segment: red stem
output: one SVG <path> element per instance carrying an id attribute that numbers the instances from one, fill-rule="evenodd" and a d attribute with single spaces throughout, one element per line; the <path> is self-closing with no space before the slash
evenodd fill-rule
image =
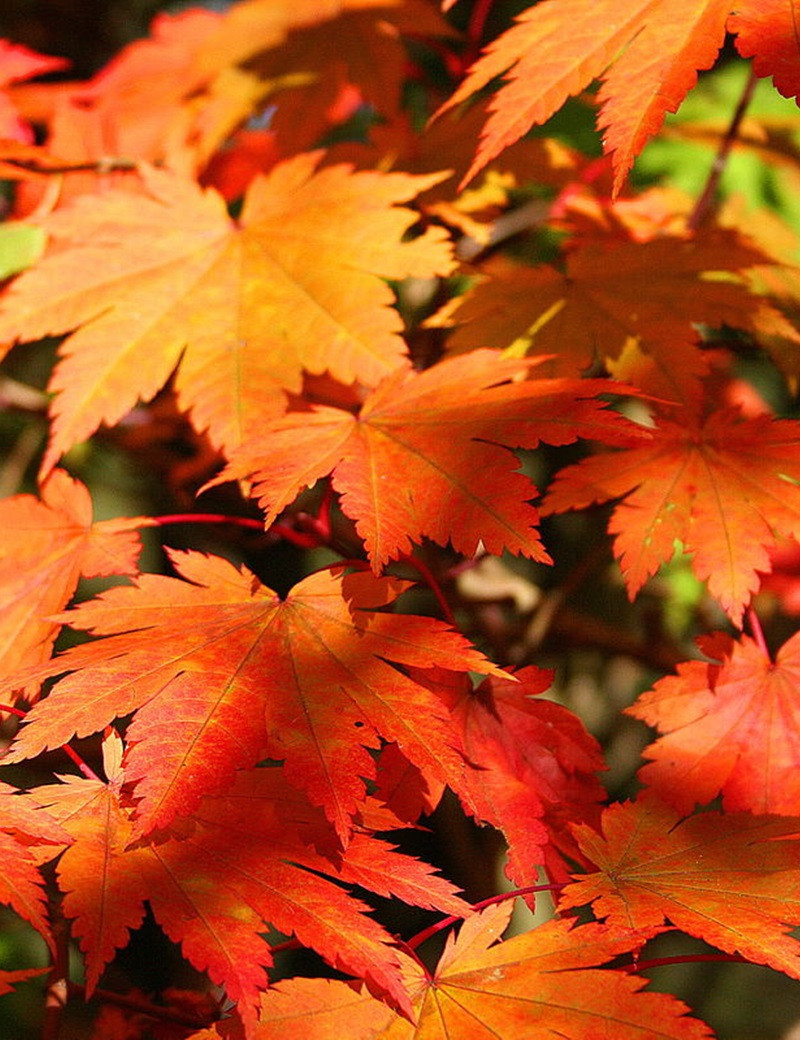
<path id="1" fill-rule="evenodd" d="M 766 641 L 760 621 L 754 609 L 750 608 L 747 612 L 748 622 L 754 639 L 759 648 L 769 661 L 771 657 Z"/>
<path id="2" fill-rule="evenodd" d="M 654 958 L 647 960 L 638 960 L 627 966 L 623 969 L 631 973 L 645 971 L 655 967 L 665 966 L 677 964 L 703 962 L 727 962 L 752 963 L 744 957 L 734 954 L 721 954 L 700 954 L 676 956 L 660 958 Z"/>
<path id="3" fill-rule="evenodd" d="M 401 558 L 416 569 L 433 593 L 442 611 L 446 621 L 454 628 L 457 628 L 456 619 L 435 576 L 428 566 L 422 561 L 411 555 L 405 555 Z"/>
<path id="4" fill-rule="evenodd" d="M 74 749 L 65 744 L 60 747 L 75 764 L 87 779 L 95 780 L 102 782 L 100 778 Z M 22 719 L 26 718 L 27 712 L 21 709 L 5 704 L 0 704 L 0 711 L 4 711 L 14 715 Z"/>
<path id="5" fill-rule="evenodd" d="M 494 0 L 475 0 L 466 31 L 469 44 L 463 58 L 464 68 L 468 68 L 476 59 L 480 53 L 482 37 L 487 19 Z"/>
<path id="6" fill-rule="evenodd" d="M 222 523 L 231 524 L 264 531 L 264 523 L 258 519 L 210 513 L 184 513 L 182 514 L 169 514 L 157 517 L 148 518 L 148 522 L 158 526 L 181 523 Z"/>
<path id="7" fill-rule="evenodd" d="M 477 912 L 491 905 L 497 904 L 516 897 L 543 891 L 557 891 L 563 888 L 563 884 L 549 883 L 515 889 L 488 898 L 472 905 L 473 911 Z M 404 943 L 403 946 L 410 951 L 414 951 L 429 938 L 440 931 L 450 927 L 462 919 L 456 915 L 451 915 L 425 929 Z"/>

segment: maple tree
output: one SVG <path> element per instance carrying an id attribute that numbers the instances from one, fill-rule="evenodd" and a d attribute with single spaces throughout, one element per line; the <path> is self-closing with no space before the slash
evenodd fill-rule
<path id="1" fill-rule="evenodd" d="M 28 1021 L 2 1025 L 9 1036 L 221 1039 L 710 1038 L 715 1022 L 679 994 L 646 989 L 663 962 L 746 962 L 800 980 L 800 731 L 797 615 L 800 491 L 798 215 L 788 201 L 796 184 L 800 65 L 791 0 L 539 0 L 513 18 L 504 0 L 237 0 L 223 9 L 163 13 L 86 80 L 14 36 L 0 40 L 0 442 L 0 905 L 0 1018 L 26 992 Z M 144 992 L 125 957 L 159 931 L 177 950 L 175 971 Z M 706 161 L 690 192 L 652 159 L 661 145 L 674 164 L 699 146 Z M 635 669 L 635 680 L 604 692 L 591 654 Z M 614 743 L 633 717 L 650 728 L 621 768 Z M 711 87 L 736 81 L 739 97 L 717 99 Z"/>

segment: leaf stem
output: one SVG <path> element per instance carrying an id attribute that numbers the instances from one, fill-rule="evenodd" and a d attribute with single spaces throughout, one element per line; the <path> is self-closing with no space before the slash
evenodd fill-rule
<path id="1" fill-rule="evenodd" d="M 755 641 L 761 651 L 768 660 L 771 660 L 771 656 L 758 615 L 754 609 L 750 608 L 747 612 L 748 623 Z"/>
<path id="2" fill-rule="evenodd" d="M 68 744 L 62 744 L 61 748 L 79 769 L 85 778 L 102 782 L 102 781 L 80 755 L 76 752 Z M 0 711 L 7 712 L 21 719 L 26 719 L 27 712 L 14 706 L 0 703 Z"/>
<path id="3" fill-rule="evenodd" d="M 476 60 L 480 52 L 484 28 L 494 0 L 475 0 L 470 16 L 466 32 L 468 41 L 468 46 L 462 58 L 464 72 Z"/>
<path id="4" fill-rule="evenodd" d="M 547 883 L 515 889 L 487 898 L 472 905 L 473 912 L 477 912 L 487 907 L 516 897 L 544 891 L 560 891 L 565 885 L 558 883 Z M 457 915 L 450 915 L 420 932 L 402 945 L 411 951 L 415 950 L 429 938 L 440 931 L 450 927 L 462 919 Z"/>
<path id="5" fill-rule="evenodd" d="M 752 69 L 726 133 L 721 143 L 711 167 L 706 184 L 688 220 L 688 228 L 693 231 L 697 230 L 710 215 L 721 178 L 747 108 L 751 100 L 758 79 Z"/>
<path id="6" fill-rule="evenodd" d="M 683 955 L 643 960 L 635 960 L 632 964 L 625 966 L 624 970 L 631 972 L 646 971 L 656 967 L 687 963 L 712 962 L 724 962 L 753 963 L 740 955 L 719 953 L 720 954 L 703 954 Z"/>
<path id="7" fill-rule="evenodd" d="M 158 517 L 148 518 L 148 522 L 158 526 L 183 523 L 223 523 L 264 531 L 264 525 L 262 521 L 254 518 L 242 517 L 212 513 L 179 513 L 175 514 L 168 514 Z"/>
<path id="8" fill-rule="evenodd" d="M 429 567 L 421 560 L 411 555 L 404 555 L 402 559 L 416 569 L 433 593 L 441 609 L 445 619 L 453 628 L 457 628 L 456 620 L 452 610 L 446 599 L 438 581 Z"/>
<path id="9" fill-rule="evenodd" d="M 219 1020 L 219 1014 L 212 1017 L 199 1015 L 194 1016 L 167 1006 L 156 1005 L 144 999 L 118 993 L 100 988 L 95 988 L 91 996 L 101 1002 L 115 1005 L 155 1019 L 187 1027 L 195 1030 L 207 1028 L 215 1021 Z M 85 987 L 79 984 L 69 982 L 68 987 L 70 994 L 85 997 Z"/>

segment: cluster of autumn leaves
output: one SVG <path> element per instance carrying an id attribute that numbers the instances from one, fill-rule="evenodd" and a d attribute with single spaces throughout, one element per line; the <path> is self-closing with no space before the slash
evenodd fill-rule
<path id="1" fill-rule="evenodd" d="M 409 57 L 408 39 L 458 63 L 463 40 L 429 0 L 240 0 L 222 14 L 198 8 L 164 16 L 89 82 L 27 82 L 64 64 L 7 42 L 0 50 L 0 175 L 14 185 L 0 237 L 0 344 L 16 358 L 43 337 L 62 337 L 49 383 L 48 440 L 39 464 L 37 494 L 12 494 L 0 504 L 0 700 L 24 719 L 2 761 L 12 767 L 65 747 L 79 771 L 30 788 L 0 785 L 0 898 L 41 935 L 59 965 L 59 916 L 82 951 L 88 997 L 149 908 L 164 931 L 235 1005 L 234 1017 L 181 1033 L 201 1038 L 499 1036 L 708 1037 L 711 1031 L 672 996 L 642 992 L 643 977 L 602 966 L 672 928 L 800 979 L 800 958 L 789 928 L 800 925 L 797 637 L 771 658 L 762 637 L 737 634 L 784 539 L 800 538 L 800 429 L 731 376 L 731 352 L 700 333 L 729 326 L 768 353 L 788 384 L 798 377 L 797 277 L 772 222 L 748 222 L 733 204 L 713 214 L 659 187 L 616 199 L 634 159 L 733 32 L 739 52 L 789 97 L 800 88 L 789 0 L 732 4 L 718 0 L 543 0 L 491 44 L 429 127 L 415 126 L 402 100 L 410 73 L 442 104 Z M 545 697 L 553 676 L 533 666 L 510 673 L 471 646 L 454 622 L 408 613 L 396 565 L 430 542 L 468 560 L 505 551 L 549 563 L 539 518 L 614 500 L 608 529 L 631 600 L 680 546 L 730 625 L 628 709 L 661 734 L 647 749 L 639 799 L 603 808 L 602 751 L 575 715 Z M 150 516 L 94 521 L 89 490 L 67 472 L 73 449 L 167 387 L 214 452 L 205 487 L 236 481 L 275 530 L 306 488 L 327 483 L 364 552 L 303 578 L 283 597 L 244 567 L 210 554 L 170 551 L 170 575 L 139 572 L 139 530 L 159 522 Z M 473 910 L 433 868 L 395 848 L 391 836 L 433 810 L 448 786 L 475 821 L 497 827 L 508 842 L 507 876 L 532 899 L 541 866 L 559 890 L 555 920 L 504 941 L 508 903 Z M 371 916 L 353 888 L 465 920 L 433 971 Z M 590 162 L 551 138 L 521 139 L 596 78 L 610 164 Z M 532 181 L 549 193 L 533 219 L 558 241 L 558 261 L 532 263 L 491 249 L 518 195 Z M 294 978 L 268 987 L 269 927 L 311 948 L 354 981 Z M 585 458 L 559 470 L 541 500 L 515 452 L 586 442 Z M 68 609 L 83 576 L 130 579 Z M 365 138 L 318 146 L 364 112 L 374 116 Z M 102 777 L 70 744 L 102 733 Z M 485 103 L 456 108 L 509 69 L 508 81 Z M 52 656 L 62 625 L 92 637 Z M 0 993 L 38 973 L 38 968 L 0 972 Z M 400 318 L 414 292 L 423 294 L 425 320 Z M 595 920 L 578 926 L 570 911 L 590 906 Z M 416 348 L 431 341 L 444 346 L 434 361 Z"/>

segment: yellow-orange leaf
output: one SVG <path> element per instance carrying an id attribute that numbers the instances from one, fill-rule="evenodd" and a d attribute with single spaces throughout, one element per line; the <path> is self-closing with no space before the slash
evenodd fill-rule
<path id="1" fill-rule="evenodd" d="M 261 1023 L 252 1040 L 294 1040 L 301 1022 L 297 1014 L 303 1006 L 310 1012 L 308 1022 L 302 1021 L 303 1035 L 314 1040 L 332 1040 L 345 1036 L 350 1040 L 507 1040 L 517 1037 L 533 1040 L 568 1037 L 572 1040 L 703 1040 L 712 1036 L 706 1024 L 685 1016 L 686 1006 L 669 995 L 640 992 L 647 980 L 621 971 L 599 970 L 598 966 L 635 947 L 642 940 L 634 931 L 625 937 L 602 925 L 590 924 L 575 929 L 565 920 L 551 921 L 525 934 L 497 943 L 510 918 L 510 906 L 501 904 L 465 920 L 455 941 L 451 935 L 433 977 L 426 977 L 420 965 L 405 959 L 407 980 L 412 993 L 417 1020 L 415 1024 L 378 1010 L 365 994 L 358 994 L 345 984 L 291 979 L 262 999 Z M 392 1021 L 380 1029 L 381 1017 L 392 1017 Z"/>
<path id="2" fill-rule="evenodd" d="M 340 381 L 374 384 L 399 364 L 405 355 L 401 322 L 385 279 L 446 273 L 452 264 L 445 232 L 433 228 L 411 241 L 401 241 L 416 216 L 398 205 L 441 178 L 353 171 L 342 165 L 315 172 L 320 154 L 306 154 L 285 162 L 251 184 L 238 224 L 230 221 L 220 196 L 163 171 L 143 170 L 147 196 L 117 191 L 81 199 L 43 222 L 56 244 L 43 260 L 11 285 L 0 309 L 0 343 L 80 329 L 66 340 L 50 388 L 56 391 L 52 437 L 43 465 L 46 472 L 71 445 L 89 436 L 101 423 L 114 424 L 141 398 L 150 399 L 178 366 L 175 382 L 181 404 L 218 447 L 232 448 L 283 407 L 283 389 L 299 390 L 303 368 L 316 373 L 328 370 Z"/>
<path id="3" fill-rule="evenodd" d="M 527 267 L 496 256 L 478 268 L 483 280 L 459 300 L 451 315 L 459 326 L 449 340 L 449 349 L 459 352 L 485 346 L 504 347 L 515 357 L 527 352 L 552 355 L 544 370 L 552 374 L 575 375 L 595 362 L 619 358 L 628 343 L 634 340 L 655 364 L 658 383 L 651 379 L 647 389 L 673 400 L 687 400 L 696 395 L 698 378 L 707 370 L 707 363 L 697 346 L 696 323 L 752 328 L 758 316 L 759 301 L 744 285 L 742 272 L 765 260 L 765 255 L 733 232 L 716 228 L 699 231 L 696 236 L 666 233 L 644 242 L 619 223 L 607 228 L 598 220 L 589 233 L 579 236 L 567 255 L 564 272 L 550 266 Z"/>
<path id="4" fill-rule="evenodd" d="M 603 815 L 602 836 L 586 825 L 573 828 L 584 854 L 599 869 L 563 890 L 558 907 L 568 909 L 591 903 L 595 914 L 624 933 L 631 929 L 662 930 L 666 922 L 727 952 L 736 953 L 800 979 L 800 944 L 786 933 L 800 924 L 800 873 L 796 840 L 800 825 L 799 818 L 709 812 L 685 819 L 652 795 L 636 802 L 612 805 Z"/>
<path id="5" fill-rule="evenodd" d="M 0 675 L 9 676 L 22 667 L 28 668 L 48 659 L 60 625 L 51 618 L 66 606 L 75 590 L 80 576 L 136 575 L 140 545 L 137 529 L 152 523 L 146 518 L 133 518 L 92 523 L 92 503 L 87 489 L 62 470 L 55 470 L 43 485 L 40 500 L 31 495 L 14 495 L 0 503 Z"/>

